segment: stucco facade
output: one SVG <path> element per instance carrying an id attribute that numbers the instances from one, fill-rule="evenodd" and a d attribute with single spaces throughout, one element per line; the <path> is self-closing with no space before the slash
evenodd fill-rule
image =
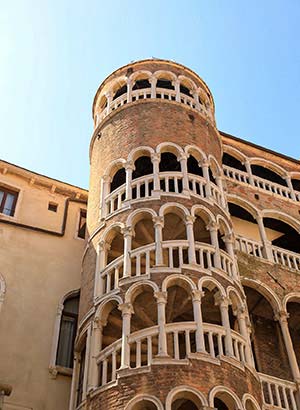
<path id="1" fill-rule="evenodd" d="M 93 106 L 94 131 L 90 146 L 90 183 L 88 196 L 86 240 L 78 239 L 79 216 L 87 201 L 87 192 L 3 163 L 0 184 L 19 191 L 13 217 L 0 216 L 2 237 L 0 283 L 0 332 L 5 334 L 1 341 L 0 391 L 2 382 L 12 386 L 12 394 L 5 398 L 5 409 L 17 408 L 87 410 L 197 410 L 204 409 L 233 410 L 299 410 L 300 318 L 300 162 L 219 131 L 215 119 L 215 108 L 212 93 L 202 79 L 190 69 L 174 62 L 152 59 L 133 63 L 118 69 L 104 80 L 96 94 Z M 74 345 L 74 365 L 60 366 L 64 312 L 69 301 L 80 287 L 77 335 Z M 58 205 L 55 212 L 47 209 L 49 203 Z"/>

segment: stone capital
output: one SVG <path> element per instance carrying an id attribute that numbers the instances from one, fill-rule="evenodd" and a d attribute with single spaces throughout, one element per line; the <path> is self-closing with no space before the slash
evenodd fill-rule
<path id="1" fill-rule="evenodd" d="M 151 153 L 151 159 L 152 163 L 155 162 L 160 162 L 160 154 L 158 153 Z"/>
<path id="2" fill-rule="evenodd" d="M 195 222 L 196 218 L 195 216 L 190 215 L 186 215 L 185 218 L 186 225 L 191 224 L 193 224 Z"/>
<path id="3" fill-rule="evenodd" d="M 192 299 L 193 301 L 197 301 L 201 302 L 202 297 L 204 297 L 205 293 L 206 292 L 196 289 L 198 290 L 192 290 Z"/>
<path id="4" fill-rule="evenodd" d="M 167 292 L 159 291 L 158 291 L 154 293 L 154 297 L 156 298 L 158 304 L 166 304 L 167 302 Z"/>
<path id="5" fill-rule="evenodd" d="M 225 296 L 218 293 L 214 296 L 215 301 L 215 305 L 217 305 L 224 308 L 226 307 L 227 309 L 230 304 L 230 303 L 229 299 Z"/>
<path id="6" fill-rule="evenodd" d="M 109 175 L 103 175 L 102 179 L 104 181 L 102 182 L 109 183 L 112 181 L 112 177 Z"/>
<path id="7" fill-rule="evenodd" d="M 132 237 L 134 234 L 133 229 L 129 226 L 130 227 L 125 227 L 121 229 L 121 233 L 123 234 L 124 238 L 128 237 Z"/>
<path id="8" fill-rule="evenodd" d="M 188 157 L 189 156 L 185 153 L 180 153 L 177 159 L 178 159 L 179 162 L 183 161 L 187 161 Z"/>
<path id="9" fill-rule="evenodd" d="M 207 230 L 214 231 L 215 229 L 215 231 L 219 230 L 219 224 L 215 221 L 210 221 L 206 227 Z"/>
<path id="10" fill-rule="evenodd" d="M 111 246 L 110 245 L 110 244 L 103 240 L 101 240 L 98 245 L 99 251 L 101 252 L 109 250 Z"/>
<path id="11" fill-rule="evenodd" d="M 118 309 L 122 312 L 122 316 L 124 316 L 129 315 L 129 316 L 134 313 L 134 311 L 131 303 L 123 303 L 118 306 Z"/>
<path id="12" fill-rule="evenodd" d="M 125 171 L 126 170 L 135 170 L 134 161 L 130 160 L 128 161 L 124 164 Z"/>
<path id="13" fill-rule="evenodd" d="M 282 323 L 287 323 L 288 321 L 289 316 L 290 316 L 288 312 L 284 311 L 279 311 L 274 314 L 274 320 L 277 321 L 281 322 Z"/>
<path id="14" fill-rule="evenodd" d="M 153 224 L 154 222 L 154 227 L 159 226 L 161 226 L 163 229 L 164 225 L 164 217 L 160 216 L 156 216 L 152 218 Z"/>

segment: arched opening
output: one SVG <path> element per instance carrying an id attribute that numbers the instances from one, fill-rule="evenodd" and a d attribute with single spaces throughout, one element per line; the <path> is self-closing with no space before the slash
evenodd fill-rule
<path id="1" fill-rule="evenodd" d="M 300 253 L 300 236 L 298 232 L 290 225 L 283 221 L 275 218 L 264 217 L 263 219 L 264 225 L 266 229 L 267 238 L 274 246 L 285 249 L 290 251 Z"/>
<path id="2" fill-rule="evenodd" d="M 220 410 L 237 410 L 238 408 L 236 405 L 236 403 L 232 396 L 230 395 L 226 392 L 218 392 L 215 397 L 214 400 L 214 405 L 215 409 Z"/>
<path id="3" fill-rule="evenodd" d="M 180 211 L 176 212 L 170 210 L 164 216 L 163 241 L 173 241 L 185 240 L 187 239 L 186 232 L 186 226 L 183 217 L 184 217 Z M 163 258 L 165 266 L 177 268 L 180 267 L 181 263 L 188 264 L 188 247 L 179 245 L 176 247 L 176 243 L 172 243 L 170 248 L 167 244 L 163 245 Z"/>
<path id="4" fill-rule="evenodd" d="M 113 97 L 113 101 L 117 99 L 119 97 L 124 94 L 127 94 L 127 84 L 125 84 L 119 88 L 118 89 L 115 93 Z"/>
<path id="5" fill-rule="evenodd" d="M 203 177 L 203 173 L 202 168 L 199 164 L 199 163 L 193 155 L 190 155 L 187 160 L 187 163 L 188 173 L 200 176 L 201 177 Z"/>
<path id="6" fill-rule="evenodd" d="M 131 333 L 132 333 L 157 325 L 157 304 L 152 287 L 148 285 L 142 285 L 134 296 L 132 304 L 134 313 L 131 317 Z M 140 340 L 140 353 L 137 350 L 137 346 L 136 342 L 130 343 L 130 355 L 131 367 L 135 368 L 139 359 L 140 361 L 140 365 L 144 366 L 148 364 L 148 342 L 147 337 Z M 151 336 L 152 355 L 155 356 L 158 352 L 158 336 Z M 137 357 L 140 354 L 140 358 Z"/>
<path id="7" fill-rule="evenodd" d="M 168 152 L 162 152 L 161 155 L 159 167 L 159 172 L 179 172 L 181 171 L 181 167 L 176 155 L 174 153 Z"/>
<path id="8" fill-rule="evenodd" d="M 288 360 L 279 322 L 274 320 L 274 312 L 270 303 L 261 293 L 254 289 L 247 286 L 244 286 L 249 314 L 252 326 L 251 340 L 255 363 L 257 371 L 272 376 L 288 380 L 292 379 Z"/>
<path id="9" fill-rule="evenodd" d="M 300 368 L 300 299 L 296 298 L 295 299 L 291 299 L 287 304 L 287 311 L 289 315 L 288 322 L 288 323 L 290 334 L 292 341 L 298 365 Z"/>
<path id="10" fill-rule="evenodd" d="M 134 250 L 147 245 L 155 243 L 155 233 L 153 224 L 152 217 L 149 213 L 144 212 L 138 215 L 138 220 L 134 221 L 133 228 L 134 234 L 132 240 L 132 250 Z M 152 249 L 147 251 L 142 251 L 139 253 L 132 253 L 131 260 L 131 276 L 141 275 L 149 273 L 149 269 L 155 265 L 155 251 L 156 250 Z"/>
<path id="11" fill-rule="evenodd" d="M 102 346 L 98 346 L 100 351 L 111 345 L 113 343 L 122 338 L 122 316 L 121 312 L 118 308 L 118 302 L 114 300 L 106 304 L 102 311 L 101 319 L 102 323 L 104 323 L 102 331 Z M 102 379 L 103 373 L 103 361 L 99 365 L 99 379 L 100 385 L 104 384 L 111 381 L 113 377 L 113 359 L 112 355 L 107 356 L 107 360 L 106 367 L 107 365 L 106 375 L 106 382 Z M 121 366 L 121 349 L 116 351 L 115 364 L 117 369 Z"/>
<path id="12" fill-rule="evenodd" d="M 172 400 L 171 409 L 172 410 L 199 410 L 203 408 L 203 403 L 199 396 L 195 393 L 191 391 L 187 390 L 183 390 L 176 393 Z"/>
<path id="13" fill-rule="evenodd" d="M 123 255 L 124 249 L 124 240 L 122 232 L 121 234 L 121 229 L 118 227 L 114 227 L 109 233 L 107 236 L 106 241 L 107 245 L 107 257 L 106 259 L 107 265 L 114 260 L 122 255 Z"/>
<path id="14" fill-rule="evenodd" d="M 156 88 L 157 92 L 156 93 L 156 98 L 162 98 L 163 95 L 163 98 L 169 100 L 169 94 L 167 93 L 163 93 L 163 91 L 160 92 L 159 88 L 160 89 L 165 89 L 174 90 L 174 86 L 172 85 L 172 81 L 168 79 L 164 78 L 159 78 L 157 81 Z M 175 101 L 176 98 L 175 95 L 171 95 L 171 100 Z"/>
<path id="15" fill-rule="evenodd" d="M 146 399 L 142 399 L 142 400 L 134 405 L 131 409 L 132 410 L 157 410 L 157 406 L 152 402 Z"/>
<path id="16" fill-rule="evenodd" d="M 261 238 L 260 234 L 259 227 L 256 220 L 248 210 L 241 206 L 234 203 L 229 203 L 229 210 L 235 234 L 236 234 L 239 246 L 239 250 L 243 251 L 251 255 L 256 256 L 262 256 L 260 253 L 260 248 L 252 246 L 252 244 L 242 240 L 242 238 L 239 242 L 239 237 L 248 239 L 252 240 L 256 242 L 261 242 Z"/>
<path id="17" fill-rule="evenodd" d="M 254 164 L 251 164 L 251 166 L 252 174 L 259 177 L 272 182 L 285 186 L 287 186 L 287 182 L 280 175 L 276 173 L 272 170 L 263 166 Z"/>
<path id="18" fill-rule="evenodd" d="M 245 410 L 258 410 L 257 406 L 254 404 L 252 400 L 248 399 L 247 398 L 245 405 Z"/>
<path id="19" fill-rule="evenodd" d="M 121 312 L 118 308 L 118 304 L 117 301 L 111 301 L 106 304 L 103 310 L 101 319 L 104 324 L 102 332 L 102 346 L 100 346 L 100 350 L 102 350 L 122 337 L 122 316 Z"/>
<path id="20" fill-rule="evenodd" d="M 223 165 L 229 166 L 229 167 L 237 169 L 244 172 L 247 172 L 247 170 L 245 166 L 240 160 L 229 154 L 225 152 L 223 155 L 222 161 Z"/>
<path id="21" fill-rule="evenodd" d="M 209 230 L 207 228 L 207 224 L 205 220 L 198 214 L 196 212 L 195 218 L 194 225 L 193 223 L 194 237 L 194 241 L 196 242 L 200 242 L 204 243 L 211 244 L 211 239 Z"/>
<path id="22" fill-rule="evenodd" d="M 112 192 L 118 188 L 119 187 L 126 183 L 126 172 L 124 168 L 119 168 L 121 169 L 117 170 L 112 178 L 110 186 L 110 192 Z"/>
<path id="23" fill-rule="evenodd" d="M 238 314 L 240 308 L 241 310 L 242 305 L 241 301 L 232 289 L 229 293 L 229 297 L 230 303 L 228 307 L 229 320 L 231 329 L 239 333 L 241 333 L 239 325 Z"/>
<path id="24" fill-rule="evenodd" d="M 153 165 L 150 157 L 148 156 L 143 155 L 136 159 L 134 165 L 135 168 L 132 175 L 132 179 L 135 179 L 146 175 L 153 174 Z"/>
<path id="25" fill-rule="evenodd" d="M 189 288 L 185 282 L 179 282 L 178 284 L 174 284 L 167 289 L 168 297 L 166 307 L 166 323 L 194 322 L 194 319 L 191 292 Z M 170 356 L 174 358 L 184 359 L 187 355 L 186 336 L 184 329 L 180 329 L 176 335 L 176 343 L 174 339 L 174 333 L 172 332 L 167 333 L 167 349 Z M 196 348 L 195 331 L 190 331 L 188 336 L 191 352 L 196 352 Z M 178 357 L 176 357 L 176 349 L 178 349 Z M 177 347 L 175 346 L 177 341 Z"/>
<path id="26" fill-rule="evenodd" d="M 200 406 L 199 408 L 195 403 L 188 399 L 177 399 L 172 405 L 171 409 L 174 410 L 200 410 Z"/>
<path id="27" fill-rule="evenodd" d="M 134 85 L 132 89 L 133 90 L 143 89 L 147 88 L 151 88 L 151 83 L 150 85 L 149 79 L 145 78 L 143 79 L 136 80 Z"/>
<path id="28" fill-rule="evenodd" d="M 180 93 L 186 95 L 190 97 L 192 97 L 191 91 L 190 90 L 186 85 L 182 84 L 180 84 Z"/>
<path id="29" fill-rule="evenodd" d="M 211 168 L 210 166 L 209 168 L 209 176 L 210 182 L 211 182 L 216 185 L 217 185 L 216 182 L 216 180 Z"/>
<path id="30" fill-rule="evenodd" d="M 204 296 L 202 296 L 201 301 L 202 319 L 205 324 L 211 324 L 215 325 L 222 326 L 222 320 L 218 301 L 220 297 L 220 292 L 217 286 L 212 282 L 206 282 L 203 286 Z M 210 336 L 209 332 L 204 332 L 205 346 L 207 352 L 210 352 L 211 355 L 217 357 L 225 353 L 225 342 L 223 337 L 221 341 L 222 346 L 220 346 L 220 340 L 218 340 L 218 336 L 216 333 L 212 333 L 211 336 L 212 340 L 210 340 Z M 220 348 L 222 349 L 220 352 Z"/>
<path id="31" fill-rule="evenodd" d="M 292 181 L 292 183 L 294 190 L 295 190 L 299 192 L 300 192 L 300 179 L 293 178 L 291 181 Z"/>

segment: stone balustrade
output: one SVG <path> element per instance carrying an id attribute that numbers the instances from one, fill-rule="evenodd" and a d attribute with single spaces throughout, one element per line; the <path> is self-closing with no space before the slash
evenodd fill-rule
<path id="1" fill-rule="evenodd" d="M 264 408 L 266 409 L 291 410 L 296 410 L 298 409 L 295 396 L 297 390 L 296 383 L 291 382 L 260 373 L 259 376 L 261 382 L 263 395 L 264 404 Z"/>

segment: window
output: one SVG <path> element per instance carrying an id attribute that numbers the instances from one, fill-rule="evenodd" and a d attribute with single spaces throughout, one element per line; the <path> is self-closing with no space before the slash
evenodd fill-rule
<path id="1" fill-rule="evenodd" d="M 77 234 L 79 238 L 85 239 L 86 229 L 86 210 L 81 209 L 80 212 L 79 224 L 78 229 L 78 234 Z"/>
<path id="2" fill-rule="evenodd" d="M 51 202 L 49 202 L 48 206 L 48 210 L 53 212 L 57 212 L 58 206 L 58 204 Z"/>
<path id="3" fill-rule="evenodd" d="M 2 213 L 9 216 L 13 216 L 15 211 L 16 204 L 18 196 L 18 192 L 16 192 L 6 188 L 0 187 L 0 213 Z"/>
<path id="4" fill-rule="evenodd" d="M 77 327 L 78 314 L 79 302 L 79 295 L 69 297 L 64 303 L 64 306 L 61 319 L 58 345 L 56 361 L 56 365 L 69 368 L 73 368 L 73 350 Z"/>

